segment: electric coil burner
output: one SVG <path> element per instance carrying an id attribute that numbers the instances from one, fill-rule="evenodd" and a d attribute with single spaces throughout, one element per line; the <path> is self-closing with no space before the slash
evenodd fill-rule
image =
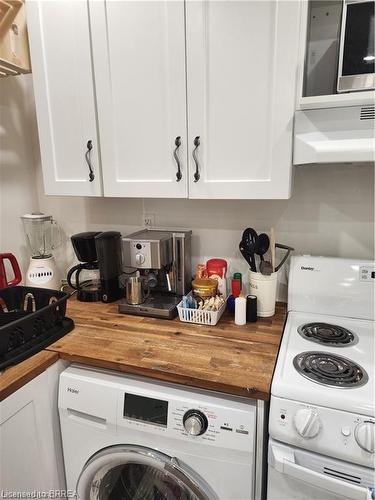
<path id="1" fill-rule="evenodd" d="M 366 372 L 359 365 L 348 359 L 334 354 L 325 352 L 314 351 L 312 352 L 305 352 L 296 356 L 293 361 L 294 366 L 301 375 L 319 384 L 345 388 L 350 388 L 362 386 L 369 380 Z"/>
<path id="2" fill-rule="evenodd" d="M 350 344 L 353 344 L 357 342 L 357 338 L 354 333 L 347 329 L 340 326 L 327 323 L 317 322 L 304 324 L 298 327 L 297 331 L 305 339 L 321 344 L 338 347 L 344 347 Z"/>

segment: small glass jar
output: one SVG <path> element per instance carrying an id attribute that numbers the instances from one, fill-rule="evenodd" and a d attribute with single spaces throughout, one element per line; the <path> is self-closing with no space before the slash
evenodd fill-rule
<path id="1" fill-rule="evenodd" d="M 214 296 L 216 296 L 218 283 L 216 279 L 212 279 L 199 278 L 192 281 L 192 287 L 194 296 L 199 297 L 204 300 L 208 299 Z"/>

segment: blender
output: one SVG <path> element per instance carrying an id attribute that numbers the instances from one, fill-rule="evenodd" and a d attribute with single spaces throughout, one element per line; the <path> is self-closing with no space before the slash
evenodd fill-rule
<path id="1" fill-rule="evenodd" d="M 54 289 L 60 289 L 61 285 L 61 281 L 52 252 L 56 248 L 61 244 L 61 232 L 60 228 L 50 214 L 49 216 L 39 212 L 23 215 L 21 218 L 28 248 L 31 255 L 30 260 L 30 264 L 26 276 L 26 286 Z"/>

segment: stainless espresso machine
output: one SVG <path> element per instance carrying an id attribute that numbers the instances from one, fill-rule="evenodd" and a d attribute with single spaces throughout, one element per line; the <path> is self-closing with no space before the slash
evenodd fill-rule
<path id="1" fill-rule="evenodd" d="M 145 229 L 122 238 L 123 266 L 135 269 L 134 273 L 128 275 L 126 286 L 126 298 L 119 302 L 119 312 L 123 313 L 172 319 L 178 314 L 176 307 L 182 296 L 191 290 L 191 231 L 169 231 Z"/>

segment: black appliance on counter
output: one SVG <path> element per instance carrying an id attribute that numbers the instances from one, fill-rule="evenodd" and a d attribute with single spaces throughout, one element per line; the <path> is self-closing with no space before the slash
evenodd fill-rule
<path id="1" fill-rule="evenodd" d="M 121 256 L 121 233 L 113 231 L 106 232 L 85 232 L 76 234 L 71 237 L 72 244 L 77 257 L 81 263 L 75 266 L 69 270 L 67 277 L 68 284 L 77 291 L 77 299 L 84 302 L 91 302 L 95 301 L 112 302 L 117 300 L 122 296 L 122 291 L 120 285 L 120 277 L 122 273 Z M 74 273 L 76 278 L 73 280 Z"/>
<path id="2" fill-rule="evenodd" d="M 101 300 L 104 302 L 112 302 L 118 300 L 122 295 L 122 290 L 120 286 L 120 277 L 122 274 L 122 270 L 121 233 L 114 231 L 106 231 L 95 236 L 95 242 L 100 275 L 101 291 Z"/>

